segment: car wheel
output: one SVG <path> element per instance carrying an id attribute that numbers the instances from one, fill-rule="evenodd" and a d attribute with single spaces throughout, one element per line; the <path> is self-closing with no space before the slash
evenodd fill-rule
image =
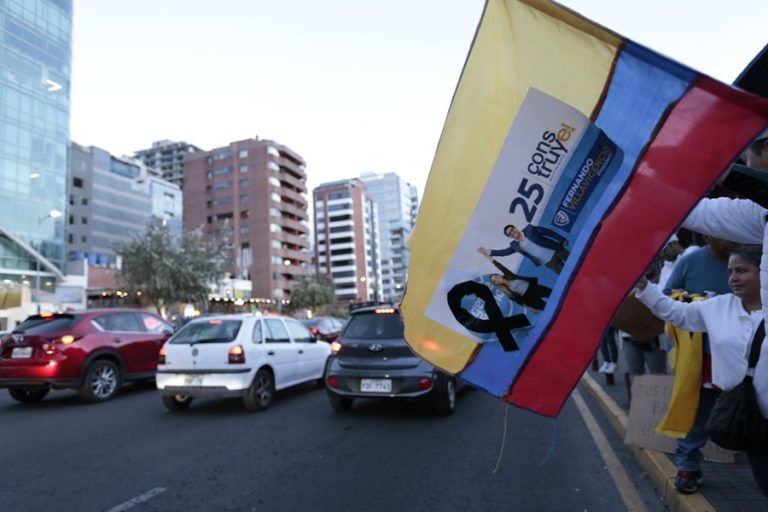
<path id="1" fill-rule="evenodd" d="M 91 364 L 86 373 L 80 393 L 82 398 L 87 402 L 98 402 L 105 401 L 113 397 L 118 390 L 121 380 L 120 370 L 116 364 L 109 360 L 104 359 L 95 361 Z"/>
<path id="2" fill-rule="evenodd" d="M 257 373 L 243 400 L 246 409 L 253 412 L 262 411 L 268 408 L 272 401 L 275 392 L 273 376 L 269 370 L 262 368 Z"/>
<path id="3" fill-rule="evenodd" d="M 334 411 L 339 412 L 345 412 L 350 410 L 352 406 L 353 402 L 353 398 L 345 397 L 334 394 L 329 394 L 329 400 L 332 407 Z"/>
<path id="4" fill-rule="evenodd" d="M 22 403 L 33 403 L 42 400 L 49 392 L 51 388 L 45 387 L 10 387 L 8 390 L 11 397 L 15 400 Z"/>
<path id="5" fill-rule="evenodd" d="M 193 398 L 185 395 L 164 395 L 161 397 L 164 405 L 168 410 L 173 412 L 187 409 L 192 402 Z"/>
<path id="6" fill-rule="evenodd" d="M 447 376 L 443 379 L 438 379 L 438 383 L 442 380 L 442 386 L 436 389 L 433 404 L 434 409 L 437 414 L 444 415 L 449 415 L 454 412 L 456 403 L 456 383 L 454 378 Z"/>

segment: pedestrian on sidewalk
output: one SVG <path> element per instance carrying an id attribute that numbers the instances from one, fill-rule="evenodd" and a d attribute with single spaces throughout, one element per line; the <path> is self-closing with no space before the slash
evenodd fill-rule
<path id="1" fill-rule="evenodd" d="M 674 486 L 681 493 L 695 493 L 704 480 L 701 468 L 703 457 L 701 450 L 708 440 L 705 426 L 716 401 L 717 396 L 712 384 L 710 346 L 707 334 L 701 332 L 691 333 L 677 330 L 673 332 L 676 342 L 674 369 L 677 395 L 671 397 L 669 409 L 661 425 L 662 430 L 684 433 L 684 438 L 678 438 L 676 443 L 675 460 L 678 471 Z M 661 288 L 668 295 L 674 292 L 673 297 L 690 302 L 696 296 L 703 299 L 709 296 L 730 293 L 727 264 L 730 253 L 735 246 L 730 242 L 712 237 L 705 237 L 706 244 L 679 258 L 672 273 Z"/>
<path id="2" fill-rule="evenodd" d="M 746 375 L 748 355 L 752 340 L 763 317 L 760 289 L 760 264 L 762 252 L 759 246 L 746 246 L 735 249 L 728 260 L 729 283 L 732 293 L 715 296 L 707 300 L 687 303 L 675 300 L 664 295 L 657 286 L 642 278 L 638 285 L 637 298 L 657 316 L 689 331 L 707 332 L 711 346 L 712 382 L 718 389 L 729 390 L 741 383 Z M 754 375 L 754 383 L 762 415 L 768 418 L 768 346 L 764 342 Z M 748 451 L 747 455 L 756 481 L 760 489 L 768 496 L 768 446 Z"/>
<path id="3" fill-rule="evenodd" d="M 598 371 L 602 373 L 610 374 L 614 374 L 617 368 L 618 354 L 618 349 L 616 339 L 616 329 L 612 326 L 608 326 L 601 339 L 600 346 L 600 351 L 604 361 Z"/>
<path id="4" fill-rule="evenodd" d="M 666 354 L 661 345 L 659 336 L 655 336 L 649 339 L 640 340 L 623 331 L 619 331 L 622 343 L 622 349 L 628 373 L 632 376 L 637 375 L 642 375 L 647 373 L 654 374 L 663 374 L 667 373 Z"/>

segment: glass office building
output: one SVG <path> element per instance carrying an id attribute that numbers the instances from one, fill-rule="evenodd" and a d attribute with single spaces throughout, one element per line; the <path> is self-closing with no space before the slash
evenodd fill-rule
<path id="1" fill-rule="evenodd" d="M 42 291 L 51 291 L 65 264 L 65 241 L 69 136 L 71 52 L 72 30 L 72 0 L 0 0 L 0 283 L 34 282 L 39 268 Z"/>

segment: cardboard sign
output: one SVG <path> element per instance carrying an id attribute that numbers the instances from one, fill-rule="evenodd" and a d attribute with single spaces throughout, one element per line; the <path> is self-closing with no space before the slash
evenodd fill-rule
<path id="1" fill-rule="evenodd" d="M 633 376 L 631 390 L 632 396 L 625 440 L 626 444 L 668 453 L 674 454 L 676 447 L 676 440 L 657 433 L 655 429 L 665 415 L 672 389 L 674 376 L 661 374 L 650 374 Z M 702 451 L 704 458 L 709 461 L 724 463 L 733 463 L 735 459 L 735 452 L 723 449 L 711 442 L 707 442 Z"/>
<path id="2" fill-rule="evenodd" d="M 634 338 L 638 340 L 649 340 L 654 338 L 664 332 L 665 323 L 660 319 L 653 315 L 654 314 L 631 293 L 624 301 L 612 319 L 611 325 L 616 328 L 627 333 Z"/>

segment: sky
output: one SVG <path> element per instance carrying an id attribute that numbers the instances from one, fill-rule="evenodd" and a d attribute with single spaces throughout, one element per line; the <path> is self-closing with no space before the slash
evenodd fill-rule
<path id="1" fill-rule="evenodd" d="M 79 145 L 98 146 L 116 155 L 130 155 L 160 139 L 185 141 L 207 150 L 256 136 L 287 146 L 306 159 L 309 190 L 321 183 L 358 176 L 363 172 L 395 172 L 418 188 L 421 197 L 445 118 L 484 5 L 482 0 L 84 0 L 75 0 L 71 94 L 71 136 Z M 640 3 L 611 0 L 568 0 L 560 3 L 629 38 L 729 84 L 768 42 L 764 21 L 768 20 L 768 3 L 764 0 L 646 0 Z"/>

